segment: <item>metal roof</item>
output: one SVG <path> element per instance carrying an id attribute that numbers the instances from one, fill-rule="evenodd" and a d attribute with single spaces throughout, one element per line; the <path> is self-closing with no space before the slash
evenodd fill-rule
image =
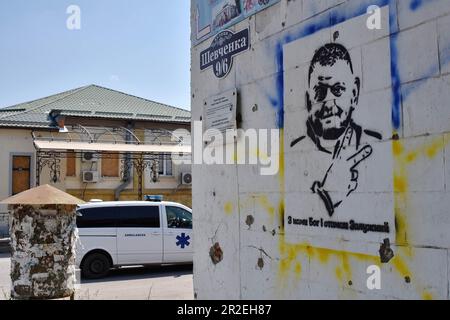
<path id="1" fill-rule="evenodd" d="M 0 204 L 17 205 L 77 205 L 84 204 L 85 202 L 66 193 L 52 186 L 48 185 L 44 185 L 23 192 L 0 202 Z"/>
<path id="2" fill-rule="evenodd" d="M 95 85 L 90 85 L 29 102 L 2 109 L 0 109 L 0 127 L 55 128 L 55 125 L 50 117 L 51 112 L 58 111 L 60 115 L 79 117 L 92 118 L 115 119 L 178 123 L 189 123 L 192 115 L 189 111 L 131 95 Z"/>

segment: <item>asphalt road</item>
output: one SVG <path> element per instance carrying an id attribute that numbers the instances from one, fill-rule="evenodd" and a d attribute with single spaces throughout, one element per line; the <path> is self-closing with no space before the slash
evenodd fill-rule
<path id="1" fill-rule="evenodd" d="M 125 268 L 111 271 L 109 276 L 104 279 L 92 281 L 82 280 L 77 291 L 76 300 L 191 300 L 194 298 L 193 289 L 193 283 L 192 266 L 162 266 L 164 267 L 132 268 Z M 0 254 L 0 300 L 8 299 L 10 290 L 10 259 L 9 255 Z"/>
<path id="2" fill-rule="evenodd" d="M 10 261 L 9 254 L 0 254 L 0 300 L 4 300 L 9 298 L 10 286 Z"/>

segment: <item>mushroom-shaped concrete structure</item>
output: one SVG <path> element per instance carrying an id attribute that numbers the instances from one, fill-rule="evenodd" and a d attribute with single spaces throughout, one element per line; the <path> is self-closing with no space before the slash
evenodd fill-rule
<path id="1" fill-rule="evenodd" d="M 21 193 L 5 200 L 0 203 L 9 205 L 11 212 L 10 227 L 12 255 L 11 260 L 11 298 L 24 300 L 43 299 L 60 299 L 74 296 L 76 280 L 75 267 L 75 258 L 76 242 L 78 238 L 76 223 L 76 206 L 85 202 L 48 185 L 44 185 Z"/>

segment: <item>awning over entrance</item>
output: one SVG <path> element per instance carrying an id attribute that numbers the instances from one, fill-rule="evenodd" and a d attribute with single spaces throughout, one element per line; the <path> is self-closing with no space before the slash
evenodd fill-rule
<path id="1" fill-rule="evenodd" d="M 52 181 L 56 183 L 60 178 L 60 167 L 61 159 L 68 158 L 83 158 L 89 152 L 98 159 L 119 159 L 121 176 L 123 181 L 128 181 L 133 172 L 136 172 L 138 180 L 139 199 L 142 199 L 143 185 L 143 177 L 145 170 L 151 171 L 153 182 L 158 182 L 158 164 L 161 159 L 184 159 L 191 156 L 190 135 L 184 136 L 179 136 L 170 131 L 163 129 L 141 130 L 139 137 L 132 131 L 126 128 L 86 127 L 78 125 L 69 128 L 63 127 L 59 133 L 51 132 L 33 132 L 33 142 L 36 149 L 36 184 L 40 185 L 40 175 L 43 167 L 49 167 Z"/>
<path id="2" fill-rule="evenodd" d="M 52 132 L 46 134 L 42 133 L 37 134 L 33 132 L 33 141 L 36 149 L 41 152 L 58 152 L 63 153 L 67 151 L 72 151 L 104 153 L 135 154 L 147 155 L 164 154 L 191 154 L 191 147 L 184 142 L 182 137 L 176 135 L 170 131 L 162 129 L 145 130 L 145 135 L 139 139 L 134 132 L 126 128 L 86 127 L 78 125 L 55 134 Z"/>
<path id="3" fill-rule="evenodd" d="M 49 141 L 35 140 L 34 142 L 36 150 L 45 151 L 81 151 L 96 152 L 133 153 L 150 153 L 169 154 L 167 153 L 176 154 L 191 154 L 191 146 L 173 145 L 148 145 L 101 143 L 74 142 L 58 141 Z"/>

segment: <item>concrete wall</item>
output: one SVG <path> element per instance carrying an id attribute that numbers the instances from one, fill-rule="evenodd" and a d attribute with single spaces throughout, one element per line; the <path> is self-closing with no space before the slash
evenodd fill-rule
<path id="1" fill-rule="evenodd" d="M 198 299 L 392 299 L 449 299 L 450 223 L 450 95 L 450 2 L 446 0 L 419 1 L 415 0 L 282 0 L 275 5 L 229 28 L 235 32 L 250 28 L 251 49 L 234 57 L 232 71 L 223 79 L 216 78 L 211 68 L 200 72 L 200 53 L 211 45 L 212 38 L 192 47 L 192 121 L 200 121 L 207 98 L 234 88 L 238 90 L 242 129 L 279 129 L 281 168 L 276 176 L 260 176 L 260 165 L 193 165 L 193 199 L 195 243 L 194 290 Z M 369 30 L 366 22 L 372 18 L 366 11 L 371 4 L 381 7 L 381 29 Z M 369 290 L 367 268 L 373 265 L 380 267 L 381 289 Z M 191 14 L 193 31 L 195 26 L 196 11 L 193 5 Z M 319 50 L 328 44 L 329 50 Z"/>

